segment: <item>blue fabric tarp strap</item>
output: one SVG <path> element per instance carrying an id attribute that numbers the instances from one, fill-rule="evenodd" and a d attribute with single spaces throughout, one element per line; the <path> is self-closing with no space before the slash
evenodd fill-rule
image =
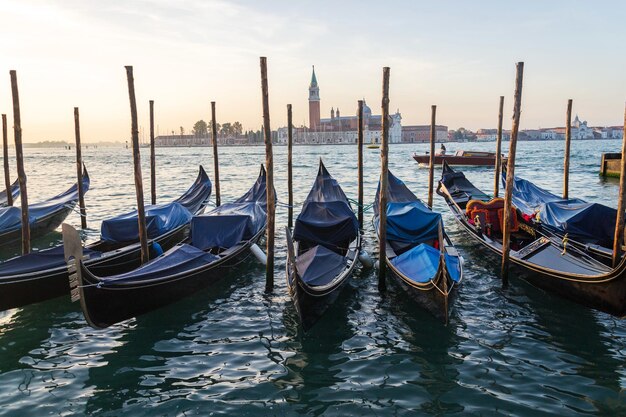
<path id="1" fill-rule="evenodd" d="M 330 249 L 338 250 L 345 249 L 348 244 L 357 237 L 359 231 L 358 222 L 343 191 L 337 182 L 328 172 L 320 160 L 320 168 L 314 184 L 303 205 L 303 209 L 297 217 L 293 236 L 295 240 L 312 242 L 323 245 Z"/>
<path id="2" fill-rule="evenodd" d="M 310 286 L 321 286 L 329 284 L 347 265 L 346 258 L 323 246 L 318 245 L 299 255 L 296 261 L 296 267 L 299 275 L 303 282 Z"/>
<path id="3" fill-rule="evenodd" d="M 187 209 L 177 202 L 148 206 L 145 207 L 147 235 L 150 239 L 155 238 L 191 221 L 192 215 Z M 101 236 L 103 240 L 118 242 L 130 242 L 138 240 L 138 225 L 137 210 L 103 221 L 101 225 Z"/>
<path id="4" fill-rule="evenodd" d="M 578 198 L 564 199 L 537 186 L 531 182 L 518 177 L 514 177 L 513 204 L 525 214 L 531 216 L 535 215 L 538 221 L 549 230 L 563 234 L 567 233 L 571 239 L 611 248 L 613 244 L 614 232 L 617 210 L 601 204 L 587 202 Z"/>

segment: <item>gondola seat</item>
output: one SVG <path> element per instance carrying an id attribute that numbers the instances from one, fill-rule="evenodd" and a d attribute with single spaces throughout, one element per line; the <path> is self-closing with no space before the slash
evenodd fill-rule
<path id="1" fill-rule="evenodd" d="M 504 205 L 504 199 L 500 198 L 494 198 L 487 202 L 479 200 L 470 200 L 466 206 L 466 214 L 470 220 L 475 226 L 480 227 L 483 233 L 488 232 L 487 234 L 496 233 L 501 233 L 503 229 Z M 511 206 L 511 232 L 517 232 L 519 229 L 519 224 L 516 209 Z"/>

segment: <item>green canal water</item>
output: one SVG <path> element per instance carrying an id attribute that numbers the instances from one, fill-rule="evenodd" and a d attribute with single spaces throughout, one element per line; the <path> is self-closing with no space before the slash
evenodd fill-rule
<path id="1" fill-rule="evenodd" d="M 512 275 L 510 288 L 503 290 L 498 279 L 499 259 L 487 255 L 466 238 L 449 213 L 442 198 L 435 196 L 435 209 L 443 212 L 448 232 L 466 260 L 465 277 L 453 306 L 449 326 L 442 325 L 416 306 L 394 285 L 384 295 L 378 292 L 375 271 L 358 268 L 335 305 L 309 334 L 301 331 L 284 282 L 286 207 L 278 207 L 275 288 L 272 294 L 264 294 L 264 268 L 251 257 L 230 271 L 218 284 L 176 304 L 99 332 L 88 327 L 77 304 L 65 297 L 0 314 L 0 416 L 62 416 L 77 415 L 188 416 L 192 415 L 285 416 L 524 415 L 585 415 L 626 416 L 626 322 L 544 293 Z M 84 155 L 93 185 L 86 197 L 89 228 L 85 236 L 89 242 L 97 239 L 101 219 L 132 209 L 134 200 L 131 152 L 125 149 L 85 148 Z M 294 147 L 295 214 L 312 184 L 320 156 L 350 198 L 356 198 L 356 149 L 352 146 Z M 572 146 L 570 195 L 616 206 L 617 182 L 600 180 L 598 173 L 601 152 L 618 151 L 620 141 L 575 141 Z M 66 189 L 75 175 L 74 150 L 25 149 L 30 198 L 34 201 L 46 198 Z M 195 179 L 198 164 L 203 164 L 213 180 L 212 151 L 207 148 L 157 149 L 159 202 L 177 197 Z M 563 142 L 519 143 L 517 173 L 557 193 L 561 191 Z M 265 156 L 263 147 L 223 148 L 220 152 L 222 202 L 236 198 L 251 185 Z M 412 161 L 411 152 L 424 152 L 426 145 L 395 145 L 390 148 L 390 169 L 424 200 L 427 195 L 427 171 Z M 379 171 L 379 150 L 365 150 L 365 203 L 373 202 Z M 275 178 L 279 201 L 286 202 L 286 147 L 275 147 Z M 493 174 L 490 168 L 468 168 L 466 176 L 487 191 L 492 189 Z M 376 245 L 370 211 L 366 213 L 365 247 L 374 257 Z M 58 242 L 59 232 L 35 243 L 39 248 Z M 474 149 L 493 149 L 494 143 L 465 145 Z M 73 212 L 67 222 L 79 227 L 79 217 Z M 144 178 L 148 178 L 147 154 L 144 148 Z M 463 148 L 463 144 L 448 144 L 448 152 Z"/>

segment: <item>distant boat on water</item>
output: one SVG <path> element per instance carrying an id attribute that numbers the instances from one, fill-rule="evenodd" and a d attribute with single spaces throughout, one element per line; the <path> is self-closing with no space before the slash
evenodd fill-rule
<path id="1" fill-rule="evenodd" d="M 491 166 L 495 164 L 496 153 L 491 152 L 458 150 L 454 153 L 448 154 L 439 150 L 435 153 L 434 164 L 436 165 L 440 165 L 445 161 L 448 165 L 477 166 Z M 428 166 L 430 159 L 430 154 L 427 152 L 421 156 L 414 152 L 413 158 L 417 161 L 419 165 Z M 503 155 L 502 162 L 506 161 L 506 159 Z"/>

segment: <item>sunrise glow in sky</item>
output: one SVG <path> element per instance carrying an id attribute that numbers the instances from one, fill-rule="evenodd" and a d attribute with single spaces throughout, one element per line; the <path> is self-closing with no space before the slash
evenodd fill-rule
<path id="1" fill-rule="evenodd" d="M 286 125 L 286 103 L 293 104 L 295 124 L 308 124 L 307 96 L 311 65 L 315 65 L 320 88 L 322 117 L 328 117 L 331 107 L 340 108 L 342 115 L 354 114 L 357 100 L 364 97 L 374 112 L 379 113 L 383 65 L 391 67 L 391 109 L 401 111 L 404 125 L 429 123 L 430 104 L 438 104 L 438 122 L 453 128 L 461 126 L 472 129 L 495 127 L 499 95 L 505 95 L 506 114 L 510 119 L 516 62 L 525 61 L 522 129 L 563 125 L 567 99 L 574 99 L 574 111 L 593 126 L 620 125 L 626 97 L 625 2 L 533 1 L 522 2 L 416 1 L 317 1 L 107 0 L 4 0 L 0 2 L 0 111 L 12 119 L 9 70 L 18 70 L 24 141 L 73 140 L 73 106 L 80 106 L 83 141 L 123 141 L 129 139 L 130 117 L 124 65 L 134 65 L 140 124 L 148 129 L 148 100 L 155 99 L 156 121 L 161 135 L 183 126 L 187 132 L 199 118 L 209 121 L 210 101 L 217 101 L 217 117 L 220 122 L 240 121 L 245 129 L 258 129 L 262 122 L 259 57 L 268 57 L 272 129 Z"/>

